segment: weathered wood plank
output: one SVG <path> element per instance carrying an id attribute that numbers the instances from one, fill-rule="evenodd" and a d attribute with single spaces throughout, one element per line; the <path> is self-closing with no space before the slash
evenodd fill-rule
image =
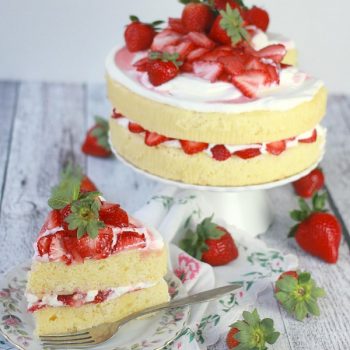
<path id="1" fill-rule="evenodd" d="M 14 126 L 11 152 L 8 163 L 7 179 L 2 202 L 0 226 L 0 250 L 1 262 L 0 273 L 24 260 L 32 255 L 32 244 L 48 210 L 47 201 L 50 189 L 57 181 L 64 163 L 71 159 L 82 163 L 83 157 L 80 151 L 79 137 L 84 133 L 84 109 L 85 89 L 80 85 L 26 83 L 20 85 L 18 96 L 18 103 Z"/>
<path id="2" fill-rule="evenodd" d="M 0 82 L 0 205 L 1 205 L 6 173 L 8 157 L 9 155 L 11 144 L 12 129 L 17 100 L 17 93 L 18 83 L 14 82 Z"/>
<path id="3" fill-rule="evenodd" d="M 113 157 L 110 159 L 100 159 L 92 157 L 88 157 L 87 162 L 87 173 L 109 200 L 120 203 L 124 208 L 131 212 L 140 208 L 160 186 L 158 183 L 138 174 L 131 169 L 127 167 Z M 99 115 L 105 118 L 109 118 L 112 108 L 106 98 L 106 92 L 104 84 L 98 85 L 89 85 L 87 91 L 87 104 L 88 126 L 91 127 L 94 123 L 94 116 Z"/>

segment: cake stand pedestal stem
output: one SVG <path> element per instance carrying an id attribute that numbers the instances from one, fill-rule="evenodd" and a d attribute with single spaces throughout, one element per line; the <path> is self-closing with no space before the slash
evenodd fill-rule
<path id="1" fill-rule="evenodd" d="M 203 196 L 212 206 L 216 215 L 224 219 L 228 223 L 247 232 L 252 236 L 265 233 L 271 224 L 273 219 L 273 214 L 270 202 L 266 190 L 257 190 L 237 192 L 220 192 L 199 190 L 198 193 Z"/>

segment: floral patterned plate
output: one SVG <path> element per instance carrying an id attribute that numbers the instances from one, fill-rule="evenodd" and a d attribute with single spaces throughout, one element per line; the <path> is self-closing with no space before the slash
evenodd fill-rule
<path id="1" fill-rule="evenodd" d="M 24 293 L 27 280 L 27 273 L 30 268 L 30 261 L 14 268 L 4 278 L 0 280 L 0 333 L 11 343 L 18 349 L 27 350 L 36 350 L 43 349 L 38 339 L 33 336 L 34 326 L 34 321 L 32 315 L 27 312 L 27 305 Z M 185 307 L 176 309 L 160 312 L 147 319 L 133 321 L 123 327 L 118 331 L 117 335 L 105 343 L 89 349 L 100 350 L 140 350 L 144 349 L 151 350 L 161 349 L 167 345 L 176 338 L 185 326 L 189 315 L 189 307 Z M 180 281 L 172 272 L 169 272 L 165 278 L 169 286 L 169 292 L 172 298 L 177 298 L 187 296 L 187 291 Z"/>

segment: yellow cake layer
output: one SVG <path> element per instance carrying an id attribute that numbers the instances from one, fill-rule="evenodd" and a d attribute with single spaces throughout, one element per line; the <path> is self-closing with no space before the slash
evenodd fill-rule
<path id="1" fill-rule="evenodd" d="M 71 294 L 76 291 L 105 290 L 111 288 L 116 288 L 121 286 L 134 285 L 144 281 L 151 282 L 160 280 L 167 273 L 167 252 L 165 247 L 161 250 L 152 250 L 143 252 L 134 250 L 126 251 L 113 255 L 106 259 L 98 260 L 86 260 L 81 264 L 73 264 L 68 266 L 61 262 L 40 262 L 34 261 L 28 277 L 27 291 L 39 297 L 45 294 Z"/>
<path id="2" fill-rule="evenodd" d="M 296 66 L 298 62 L 298 56 L 297 49 L 291 49 L 287 51 L 287 53 L 284 58 L 282 62 L 284 64 L 293 65 L 291 66 Z"/>
<path id="3" fill-rule="evenodd" d="M 327 95 L 325 88 L 321 88 L 311 101 L 302 103 L 296 107 L 285 111 L 259 111 L 240 113 L 206 113 L 183 109 L 160 103 L 137 94 L 107 76 L 108 95 L 113 106 L 125 116 L 140 124 L 146 129 L 172 138 L 218 144 L 246 144 L 277 141 L 301 134 L 315 127 L 321 120 L 325 114 L 326 109 Z"/>
<path id="4" fill-rule="evenodd" d="M 132 133 L 115 122 L 111 122 L 111 143 L 120 155 L 136 166 L 153 174 L 169 179 L 197 185 L 228 186 L 239 186 L 260 184 L 270 182 L 292 176 L 310 167 L 321 157 L 325 140 L 320 134 L 316 142 L 309 144 L 300 144 L 296 147 L 290 148 L 278 156 L 266 154 L 250 159 L 244 160 L 234 156 L 223 162 L 215 160 L 203 152 L 190 156 L 184 153 L 181 149 L 161 145 L 153 147 L 146 146 L 142 135 Z"/>
<path id="5" fill-rule="evenodd" d="M 168 289 L 167 283 L 162 279 L 158 284 L 152 287 L 125 294 L 118 298 L 98 304 L 89 304 L 79 307 L 49 307 L 40 310 L 34 313 L 36 324 L 36 335 L 42 335 L 74 332 L 99 325 L 108 322 L 114 322 L 130 314 L 161 303 L 165 302 L 169 300 Z"/>

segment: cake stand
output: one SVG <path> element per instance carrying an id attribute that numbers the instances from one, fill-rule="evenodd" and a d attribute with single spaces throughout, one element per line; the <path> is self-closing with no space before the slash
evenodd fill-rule
<path id="1" fill-rule="evenodd" d="M 273 213 L 272 206 L 269 200 L 267 190 L 285 185 L 295 181 L 308 174 L 317 167 L 323 158 L 323 154 L 317 162 L 305 170 L 297 174 L 287 178 L 273 182 L 258 185 L 234 187 L 226 187 L 204 186 L 189 184 L 183 182 L 166 179 L 148 172 L 135 166 L 120 155 L 111 145 L 114 154 L 120 161 L 137 172 L 151 179 L 159 182 L 165 185 L 174 186 L 181 189 L 199 193 L 207 199 L 212 206 L 216 215 L 225 220 L 228 224 L 233 225 L 246 232 L 253 237 L 266 232 L 273 220 Z"/>

